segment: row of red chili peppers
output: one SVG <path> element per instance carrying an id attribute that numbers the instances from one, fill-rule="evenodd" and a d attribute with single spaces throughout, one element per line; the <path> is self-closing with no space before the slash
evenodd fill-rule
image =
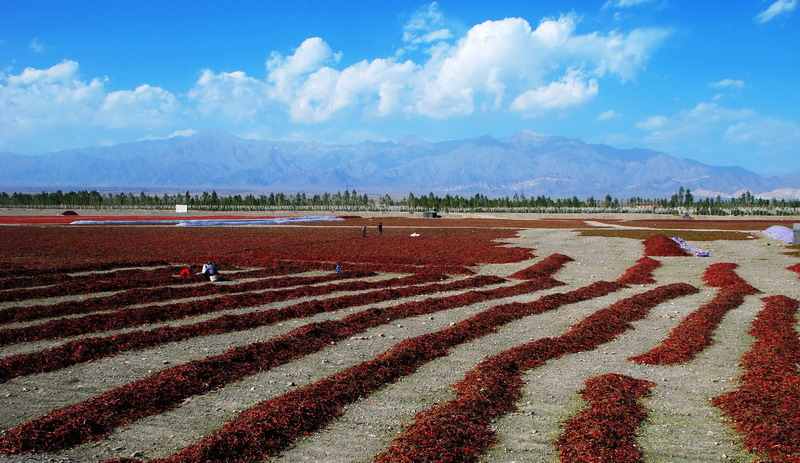
<path id="1" fill-rule="evenodd" d="M 74 281 L 83 280 L 87 278 L 113 278 L 126 277 L 132 274 L 148 271 L 141 268 L 127 268 L 108 271 L 101 273 L 90 273 L 86 275 L 75 275 L 68 273 L 51 273 L 10 277 L 0 277 L 0 289 L 4 290 L 13 289 L 45 286 Z M 158 267 L 163 267 L 168 264 L 164 263 Z"/>
<path id="2" fill-rule="evenodd" d="M 278 260 L 273 263 L 278 263 L 282 262 L 305 266 L 309 270 L 326 270 L 333 269 L 336 264 L 340 264 L 344 269 L 351 271 L 371 271 L 379 273 L 416 273 L 423 272 L 444 273 L 450 275 L 468 275 L 476 273 L 464 265 L 449 264 L 445 262 L 437 262 L 425 265 L 394 263 L 378 263 L 362 262 L 340 261 L 294 261 Z M 262 260 L 257 266 L 259 267 L 264 266 L 264 262 Z"/>
<path id="3" fill-rule="evenodd" d="M 635 265 L 627 269 L 623 275 L 615 281 L 624 284 L 646 284 L 657 283 L 652 274 L 654 270 L 662 266 L 662 264 L 658 261 L 646 256 L 637 260 Z"/>
<path id="4" fill-rule="evenodd" d="M 166 286 L 160 285 L 152 287 L 130 289 L 116 294 L 75 301 L 67 301 L 55 304 L 11 307 L 0 311 L 0 323 L 10 323 L 105 311 L 119 310 L 133 304 L 141 305 L 147 303 L 189 298 L 283 288 L 301 285 L 309 285 L 351 278 L 360 278 L 373 272 L 361 271 L 347 271 L 341 274 L 329 273 L 325 275 L 306 277 L 291 276 L 263 279 L 234 284 L 219 285 L 215 284 L 182 286 Z M 235 277 L 225 276 L 232 279 L 251 278 L 264 278 L 275 275 L 271 269 L 236 272 Z"/>
<path id="5" fill-rule="evenodd" d="M 340 319 L 308 324 L 276 338 L 231 349 L 222 354 L 176 366 L 156 373 L 147 378 L 127 384 L 81 403 L 51 412 L 40 418 L 8 430 L 0 439 L 0 453 L 34 452 L 59 450 L 100 438 L 114 428 L 144 417 L 161 413 L 178 405 L 188 397 L 210 391 L 253 374 L 264 371 L 310 353 L 319 351 L 331 343 L 348 338 L 365 330 L 399 319 L 416 316 L 490 300 L 524 294 L 561 284 L 554 279 L 539 279 L 482 291 L 470 291 L 452 296 L 405 303 L 390 307 L 367 309 Z M 496 277 L 477 277 L 480 281 L 497 283 L 503 280 Z"/>
<path id="6" fill-rule="evenodd" d="M 123 270 L 110 273 L 94 273 L 77 278 L 73 278 L 48 286 L 42 286 L 48 284 L 37 281 L 41 277 L 33 277 L 31 284 L 38 287 L 21 287 L 0 292 L 0 302 L 21 301 L 30 299 L 52 297 L 67 294 L 73 295 L 145 287 L 157 284 L 178 285 L 192 283 L 189 279 L 170 278 L 180 272 L 179 268 L 172 266 L 167 266 L 154 269 Z"/>
<path id="7" fill-rule="evenodd" d="M 554 338 L 541 338 L 493 356 L 483 361 L 455 386 L 456 399 L 443 403 L 415 416 L 414 422 L 408 426 L 386 451 L 377 456 L 375 460 L 381 462 L 409 461 L 444 462 L 461 462 L 476 461 L 486 448 L 496 441 L 496 434 L 491 427 L 491 421 L 515 409 L 515 404 L 521 396 L 522 374 L 548 361 L 568 354 L 593 350 L 599 345 L 610 341 L 632 327 L 631 322 L 644 318 L 651 308 L 668 300 L 697 292 L 693 286 L 683 283 L 677 283 L 656 288 L 621 300 L 590 315 L 571 327 L 565 334 Z M 605 283 L 620 288 L 619 283 Z"/>
<path id="8" fill-rule="evenodd" d="M 556 441 L 560 461 L 564 463 L 594 462 L 621 463 L 639 463 L 644 461 L 643 455 L 636 443 L 637 429 L 647 416 L 647 411 L 639 400 L 648 396 L 655 383 L 615 373 L 587 378 L 584 389 L 578 392 L 589 405 L 567 420 L 561 433 Z"/>
<path id="9" fill-rule="evenodd" d="M 744 374 L 740 377 L 737 389 L 712 399 L 712 403 L 724 411 L 730 418 L 734 426 L 743 437 L 743 446 L 757 456 L 759 462 L 780 463 L 800 462 L 800 372 L 797 367 L 800 362 L 800 340 L 796 326 L 799 301 L 780 295 L 763 298 L 764 306 L 753 322 L 750 333 L 755 339 L 749 351 L 744 355 L 740 364 L 744 367 Z"/>
<path id="10" fill-rule="evenodd" d="M 390 288 L 364 293 L 304 302 L 277 309 L 225 315 L 200 322 L 176 326 L 166 326 L 144 331 L 132 331 L 104 337 L 91 337 L 83 338 L 37 352 L 16 355 L 0 359 L 0 383 L 19 376 L 56 370 L 75 364 L 113 356 L 125 351 L 138 350 L 155 347 L 170 342 L 180 341 L 200 336 L 246 330 L 294 318 L 306 317 L 323 312 L 330 312 L 349 307 L 374 303 L 421 294 L 468 289 L 496 283 L 502 280 L 492 277 L 474 277 L 447 283 L 420 285 L 427 282 L 445 279 L 445 275 L 427 274 L 418 274 L 400 278 L 369 282 L 359 281 L 340 284 L 349 290 L 360 290 L 376 288 Z"/>
<path id="11" fill-rule="evenodd" d="M 555 274 L 562 269 L 565 264 L 574 260 L 570 257 L 563 254 L 556 253 L 549 256 L 524 269 L 517 272 L 509 276 L 509 278 L 525 280 L 523 279 L 530 279 L 547 277 Z"/>
<path id="12" fill-rule="evenodd" d="M 203 276 L 196 274 L 186 278 L 175 278 L 183 267 L 168 265 L 156 269 L 128 268 L 111 272 L 94 273 L 78 276 L 66 274 L 48 274 L 0 280 L 0 283 L 15 290 L 0 292 L 0 301 L 19 301 L 29 299 L 100 292 L 143 288 L 148 289 L 152 286 L 166 286 L 173 287 L 203 281 Z M 257 269 L 248 271 L 226 272 L 224 276 L 230 279 L 240 279 L 267 275 L 274 276 L 306 271 L 325 270 L 332 271 L 337 263 L 325 262 L 285 261 L 262 262 Z M 344 272 L 417 273 L 421 271 L 432 271 L 427 267 L 404 265 L 386 265 L 355 263 L 348 263 L 344 265 Z M 456 266 L 449 266 L 446 272 L 437 267 L 438 273 L 459 274 L 468 274 L 473 273 L 468 269 Z M 223 265 L 226 270 L 230 267 Z"/>
<path id="13" fill-rule="evenodd" d="M 647 352 L 630 358 L 630 360 L 638 363 L 671 365 L 689 361 L 711 344 L 714 331 L 721 321 L 725 314 L 741 305 L 744 301 L 745 296 L 755 294 L 759 291 L 747 283 L 734 270 L 738 265 L 730 263 L 717 263 L 709 266 L 702 277 L 708 286 L 720 288 L 713 299 L 686 316 L 667 336 L 657 347 Z"/>
<path id="14" fill-rule="evenodd" d="M 643 241 L 644 247 L 644 256 L 681 257 L 690 256 L 685 250 L 681 249 L 677 243 L 663 234 L 655 234 Z"/>
<path id="15" fill-rule="evenodd" d="M 345 406 L 368 395 L 386 385 L 414 372 L 418 367 L 432 360 L 446 355 L 453 346 L 469 342 L 495 331 L 498 327 L 527 315 L 553 310 L 564 305 L 608 294 L 623 287 L 615 283 L 595 282 L 589 286 L 565 293 L 550 294 L 530 303 L 514 303 L 498 305 L 442 330 L 402 341 L 389 350 L 367 361 L 312 384 L 263 402 L 240 414 L 215 433 L 162 461 L 169 462 L 197 462 L 221 459 L 231 462 L 249 461 L 277 454 L 302 436 L 317 431 L 343 412 Z M 424 461 L 415 455 L 411 461 Z"/>
<path id="16" fill-rule="evenodd" d="M 295 298 L 325 294 L 346 289 L 336 282 L 325 285 L 291 288 L 274 291 L 239 293 L 214 298 L 159 305 L 153 305 L 132 309 L 122 308 L 109 313 L 91 314 L 75 318 L 61 318 L 34 325 L 0 330 L 0 346 L 49 339 L 61 339 L 74 336 L 168 321 L 208 313 L 256 306 Z M 372 272 L 336 275 L 332 274 L 321 279 L 344 279 L 346 275 L 354 278 L 375 276 Z M 252 286 L 265 285 L 268 289 L 268 279 L 261 282 L 254 282 Z"/>
<path id="17" fill-rule="evenodd" d="M 45 268 L 28 268 L 22 265 L 6 264 L 0 271 L 0 277 L 12 281 L 21 277 L 49 276 L 54 278 L 57 283 L 65 274 L 92 271 L 102 271 L 135 267 L 150 267 L 171 265 L 167 262 L 162 260 L 143 260 L 141 261 L 111 261 L 100 263 L 95 263 L 77 264 L 71 263 L 60 266 L 56 265 Z"/>
<path id="18" fill-rule="evenodd" d="M 792 272 L 798 273 L 799 278 L 800 276 L 800 264 L 797 264 L 787 267 L 787 270 L 794 271 Z"/>

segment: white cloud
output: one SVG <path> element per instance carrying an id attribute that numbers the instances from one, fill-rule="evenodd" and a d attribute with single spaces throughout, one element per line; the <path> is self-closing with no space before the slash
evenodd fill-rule
<path id="1" fill-rule="evenodd" d="M 120 128 L 141 127 L 151 129 L 170 125 L 176 112 L 181 108 L 175 96 L 163 89 L 144 84 L 131 91 L 125 90 L 108 93 L 99 109 L 97 124 L 112 128 Z"/>
<path id="2" fill-rule="evenodd" d="M 722 80 L 710 83 L 707 85 L 711 88 L 719 88 L 738 89 L 742 89 L 746 86 L 745 82 L 741 80 L 736 80 L 727 78 Z"/>
<path id="3" fill-rule="evenodd" d="M 595 78 L 586 82 L 578 72 L 571 71 L 560 81 L 551 83 L 546 86 L 527 91 L 518 96 L 511 104 L 511 109 L 528 117 L 541 115 L 545 110 L 560 109 L 585 103 L 595 97 L 599 89 Z"/>
<path id="4" fill-rule="evenodd" d="M 653 116 L 636 124 L 637 128 L 650 132 L 644 140 L 657 144 L 684 143 L 702 149 L 709 146 L 718 146 L 723 142 L 738 145 L 750 145 L 775 151 L 795 152 L 800 143 L 800 125 L 793 121 L 786 121 L 762 115 L 751 109 L 735 109 L 722 106 L 716 103 L 701 103 L 690 109 L 683 110 L 671 117 L 661 116 Z"/>
<path id="5" fill-rule="evenodd" d="M 628 36 L 612 32 L 607 38 L 599 38 L 592 35 L 588 36 L 583 40 L 576 41 L 576 45 L 585 46 L 585 52 L 590 53 L 599 60 L 597 73 L 601 75 L 608 73 L 617 75 L 624 81 L 633 80 L 644 67 L 645 62 L 650 59 L 650 54 L 660 46 L 672 32 L 670 30 L 658 28 L 643 28 L 633 30 Z"/>
<path id="6" fill-rule="evenodd" d="M 35 53 L 40 54 L 44 53 L 45 49 L 45 48 L 44 44 L 39 41 L 38 38 L 34 38 L 29 42 L 28 47 Z"/>
<path id="7" fill-rule="evenodd" d="M 543 19 L 534 27 L 522 17 L 483 22 L 458 35 L 458 27 L 444 17 L 435 2 L 415 13 L 403 30 L 405 46 L 428 47 L 425 54 L 416 54 L 414 60 L 394 56 L 364 60 L 341 66 L 341 55 L 320 37 L 309 37 L 288 55 L 273 52 L 265 62 L 266 77 L 253 77 L 241 71 L 221 72 L 205 69 L 185 96 L 193 112 L 184 112 L 179 97 L 160 87 L 144 84 L 134 89 L 107 90 L 108 79 L 81 77 L 76 61 L 65 61 L 46 69 L 27 68 L 18 74 L 0 74 L 0 143 L 50 128 L 99 127 L 114 129 L 146 129 L 153 132 L 173 130 L 184 123 L 189 114 L 212 120 L 265 127 L 278 123 L 321 124 L 332 120 L 423 117 L 442 118 L 465 116 L 476 112 L 515 113 L 530 117 L 571 108 L 588 102 L 598 94 L 604 79 L 633 80 L 670 32 L 664 29 L 636 29 L 628 31 L 578 33 L 579 17 L 573 13 Z"/>
<path id="8" fill-rule="evenodd" d="M 522 18 L 509 18 L 498 21 L 487 21 L 474 27 L 454 45 L 428 61 L 424 67 L 422 89 L 415 106 L 419 113 L 434 117 L 446 117 L 472 113 L 482 100 L 489 100 L 492 104 L 479 106 L 495 109 L 500 108 L 529 91 L 534 92 L 517 102 L 516 111 L 525 106 L 525 113 L 532 113 L 530 105 L 522 103 L 537 101 L 533 96 L 544 87 L 554 83 L 553 90 L 560 85 L 550 77 L 557 72 L 564 73 L 570 68 L 580 70 L 583 74 L 597 76 L 613 75 L 624 81 L 635 77 L 650 55 L 670 33 L 662 29 L 636 29 L 629 34 L 613 33 L 604 36 L 598 33 L 579 35 L 575 33 L 578 18 L 573 13 L 556 18 L 543 19 L 535 30 Z M 592 89 L 599 83 L 595 80 Z"/>
<path id="9" fill-rule="evenodd" d="M 655 0 L 608 0 L 603 7 L 604 9 L 609 8 L 627 8 L 642 5 L 653 2 Z"/>
<path id="10" fill-rule="evenodd" d="M 597 118 L 598 121 L 605 121 L 613 119 L 620 117 L 620 115 L 617 111 L 613 110 L 608 110 L 599 114 Z"/>
<path id="11" fill-rule="evenodd" d="M 291 120 L 298 122 L 322 122 L 331 119 L 336 112 L 345 108 L 364 107 L 366 111 L 382 116 L 396 112 L 400 106 L 400 95 L 414 70 L 414 64 L 410 61 L 399 63 L 391 59 L 376 59 L 370 62 L 362 61 L 348 67 L 340 72 L 327 67 L 321 69 L 309 76 L 297 91 L 296 96 L 290 107 Z"/>
<path id="12" fill-rule="evenodd" d="M 94 120 L 96 111 L 102 104 L 105 94 L 102 81 L 97 78 L 87 82 L 78 77 L 78 63 L 71 61 L 65 61 L 46 69 L 27 68 L 17 75 L 7 75 L 0 85 L 0 133 L 6 137 L 12 137 L 20 133 L 29 134 L 42 127 L 79 125 Z"/>
<path id="13" fill-rule="evenodd" d="M 667 124 L 668 119 L 664 116 L 651 116 L 646 119 L 635 124 L 635 127 L 644 130 L 655 131 L 663 127 Z"/>
<path id="14" fill-rule="evenodd" d="M 792 121 L 785 121 L 768 117 L 755 117 L 730 125 L 725 131 L 724 140 L 738 144 L 753 144 L 765 148 L 774 148 L 780 150 L 787 150 L 796 151 L 800 143 L 800 125 Z"/>
<path id="15" fill-rule="evenodd" d="M 295 51 L 292 55 L 284 57 L 278 53 L 273 52 L 266 64 L 269 77 L 268 81 L 272 84 L 271 95 L 275 99 L 289 103 L 297 89 L 302 83 L 303 79 L 329 64 L 333 64 L 339 60 L 342 54 L 334 54 L 328 44 L 318 37 L 314 37 L 305 40 Z"/>
<path id="16" fill-rule="evenodd" d="M 96 78 L 86 81 L 79 74 L 78 62 L 67 60 L 46 69 L 25 68 L 20 74 L 0 76 L 0 138 L 14 138 L 40 132 L 46 129 L 72 127 L 95 127 L 118 128 L 163 126 L 170 123 L 171 119 L 180 108 L 175 96 L 161 88 L 143 85 L 132 91 L 107 92 L 103 80 Z"/>
<path id="17" fill-rule="evenodd" d="M 543 19 L 535 29 L 523 18 L 508 18 L 475 25 L 454 43 L 439 40 L 450 36 L 441 26 L 445 22 L 435 2 L 415 14 L 404 29 L 404 40 L 411 45 L 437 40 L 422 63 L 392 57 L 364 60 L 343 68 L 337 66 L 341 56 L 319 37 L 308 38 L 289 56 L 274 52 L 266 62 L 267 78 L 263 80 L 252 78 L 241 72 L 221 73 L 206 70 L 188 94 L 204 115 L 218 114 L 240 119 L 257 119 L 262 112 L 280 107 L 287 111 L 291 122 L 322 123 L 344 115 L 372 118 L 395 115 L 443 118 L 463 116 L 479 111 L 513 111 L 530 116 L 585 103 L 599 92 L 600 78 L 633 79 L 670 32 L 664 29 L 636 29 L 627 34 L 621 32 L 576 34 L 578 18 L 575 14 Z"/>
<path id="18" fill-rule="evenodd" d="M 267 108 L 269 88 L 266 83 L 250 77 L 240 71 L 216 74 L 210 70 L 206 69 L 188 94 L 189 99 L 196 103 L 198 111 L 204 115 L 220 114 L 236 121 L 252 119 L 261 111 Z"/>
<path id="19" fill-rule="evenodd" d="M 788 15 L 797 7 L 797 0 L 778 0 L 773 3 L 765 10 L 761 12 L 754 18 L 755 22 L 762 24 L 769 22 L 778 17 Z"/>
<path id="20" fill-rule="evenodd" d="M 194 135 L 198 133 L 198 131 L 194 129 L 185 129 L 183 130 L 177 130 L 168 135 L 164 136 L 147 135 L 147 136 L 140 138 L 140 141 L 149 140 L 161 140 L 168 139 L 176 137 L 188 137 Z"/>
<path id="21" fill-rule="evenodd" d="M 398 53 L 414 50 L 421 45 L 429 45 L 437 42 L 449 40 L 453 38 L 452 24 L 446 19 L 437 2 L 433 2 L 417 10 L 409 19 L 403 28 L 403 32 L 402 39 L 405 45 Z"/>

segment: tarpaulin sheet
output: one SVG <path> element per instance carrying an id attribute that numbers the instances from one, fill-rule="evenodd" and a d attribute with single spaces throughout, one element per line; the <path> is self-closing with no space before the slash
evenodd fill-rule
<path id="1" fill-rule="evenodd" d="M 132 220 L 128 221 L 122 220 L 107 221 L 95 220 L 83 220 L 71 222 L 71 225 L 149 225 L 172 224 L 176 226 L 229 226 L 252 225 L 269 225 L 299 223 L 314 222 L 343 221 L 344 219 L 334 217 L 313 216 L 309 217 L 286 217 L 263 219 L 195 219 L 173 220 Z"/>
<path id="2" fill-rule="evenodd" d="M 789 244 L 793 244 L 793 230 L 787 227 L 783 226 L 771 226 L 763 232 L 767 235 L 772 238 L 781 240 Z"/>
<path id="3" fill-rule="evenodd" d="M 688 245 L 682 238 L 678 237 L 672 237 L 671 239 L 677 243 L 681 248 L 690 252 L 695 256 L 700 257 L 705 257 L 709 256 L 709 251 Z"/>

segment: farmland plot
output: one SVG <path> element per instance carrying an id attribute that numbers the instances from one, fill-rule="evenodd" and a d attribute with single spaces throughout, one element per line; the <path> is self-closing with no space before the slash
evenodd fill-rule
<path id="1" fill-rule="evenodd" d="M 558 228 L 522 228 L 514 227 L 414 228 L 409 223 L 386 228 L 383 236 L 360 237 L 357 227 L 219 229 L 152 227 L 2 227 L 0 236 L 9 266 L 0 283 L 0 462 L 33 459 L 75 461 L 132 460 L 149 461 L 535 461 L 795 461 L 800 458 L 796 321 L 797 273 L 787 269 L 798 262 L 762 239 L 692 243 L 712 251 L 709 258 L 679 257 L 646 249 L 641 239 L 582 235 L 560 223 Z M 221 263 L 227 282 L 177 279 L 180 266 L 210 259 Z"/>

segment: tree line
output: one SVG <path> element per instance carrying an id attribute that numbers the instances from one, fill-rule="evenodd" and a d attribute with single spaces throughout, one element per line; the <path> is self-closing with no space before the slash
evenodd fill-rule
<path id="1" fill-rule="evenodd" d="M 633 197 L 622 199 L 606 195 L 602 198 L 589 197 L 553 198 L 541 195 L 528 197 L 523 193 L 516 193 L 512 196 L 492 198 L 481 194 L 470 196 L 449 195 L 439 196 L 432 193 L 417 196 L 413 193 L 398 199 L 386 194 L 382 196 L 372 196 L 352 190 L 341 192 L 308 195 L 304 193 L 287 194 L 281 193 L 236 195 L 220 195 L 216 191 L 193 194 L 188 191 L 181 193 L 147 194 L 143 191 L 138 194 L 122 192 L 102 194 L 95 190 L 42 192 L 38 193 L 0 192 L 0 207 L 67 208 L 121 208 L 170 209 L 179 204 L 184 204 L 195 210 L 327 210 L 333 211 L 384 210 L 416 211 L 433 210 L 441 212 L 648 212 L 671 214 L 729 215 L 796 215 L 800 209 L 800 200 L 763 199 L 746 192 L 733 198 L 709 197 L 696 199 L 689 189 L 681 188 L 669 198 L 649 198 Z"/>

